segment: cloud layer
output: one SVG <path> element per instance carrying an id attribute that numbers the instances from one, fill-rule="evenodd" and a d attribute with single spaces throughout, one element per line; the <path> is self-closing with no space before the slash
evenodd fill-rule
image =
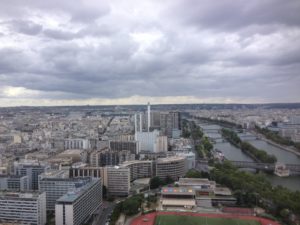
<path id="1" fill-rule="evenodd" d="M 154 103 L 241 102 L 247 103 L 258 102 L 300 102 L 300 2 L 296 0 L 283 1 L 279 0 L 225 0 L 213 2 L 208 0 L 190 0 L 142 1 L 134 0 L 118 1 L 80 0 L 75 2 L 70 0 L 63 1 L 59 0 L 44 1 L 36 0 L 21 1 L 15 0 L 1 0 L 0 5 L 0 105 L 50 105 L 79 104 L 133 104 L 147 102 L 150 98 Z"/>

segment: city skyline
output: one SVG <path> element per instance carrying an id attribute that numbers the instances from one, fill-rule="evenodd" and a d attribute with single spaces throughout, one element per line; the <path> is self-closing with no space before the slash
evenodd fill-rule
<path id="1" fill-rule="evenodd" d="M 2 0 L 0 4 L 0 106 L 110 105 L 115 105 L 150 104 L 215 103 L 285 103 L 300 102 L 300 74 L 300 2 L 295 0 L 287 1 L 255 0 L 250 2 L 229 0 L 213 3 L 207 0 L 193 1 L 176 0 L 172 1 L 108 1 L 82 0 L 77 2 L 56 0 L 46 1 L 30 0 L 25 3 L 15 0 Z"/>

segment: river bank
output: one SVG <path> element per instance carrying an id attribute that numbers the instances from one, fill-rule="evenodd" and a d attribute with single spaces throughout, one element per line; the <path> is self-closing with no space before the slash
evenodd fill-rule
<path id="1" fill-rule="evenodd" d="M 297 151 L 287 146 L 284 146 L 274 142 L 274 141 L 268 139 L 261 134 L 257 133 L 253 131 L 250 132 L 250 133 L 255 136 L 268 143 L 269 144 L 279 148 L 286 151 L 293 153 L 298 156 L 300 157 L 300 152 Z"/>

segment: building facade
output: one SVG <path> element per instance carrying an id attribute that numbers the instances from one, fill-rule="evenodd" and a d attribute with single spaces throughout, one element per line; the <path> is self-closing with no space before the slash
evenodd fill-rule
<path id="1" fill-rule="evenodd" d="M 120 151 L 125 150 L 129 151 L 133 154 L 138 154 L 140 150 L 139 147 L 139 142 L 135 141 L 109 141 L 109 148 L 113 151 Z"/>
<path id="2" fill-rule="evenodd" d="M 132 161 L 127 161 L 121 164 L 120 166 L 126 167 L 130 169 L 130 179 L 131 181 L 142 178 L 151 178 L 153 175 L 153 165 L 152 161 L 148 160 L 140 161 L 142 160 L 136 160 Z"/>
<path id="3" fill-rule="evenodd" d="M 130 168 L 129 168 L 122 166 L 116 166 L 112 167 L 105 167 L 103 168 L 104 172 L 103 174 L 104 184 L 106 187 L 109 195 L 120 196 L 126 196 L 129 194 L 130 188 L 130 180 L 131 182 L 130 173 Z"/>
<path id="4" fill-rule="evenodd" d="M 162 179 L 166 179 L 168 177 L 172 178 L 173 180 L 177 180 L 185 175 L 187 171 L 186 164 L 186 159 L 185 157 L 177 156 L 172 156 L 174 157 L 162 158 L 158 158 L 155 163 L 155 170 L 156 176 L 157 176 Z"/>
<path id="5" fill-rule="evenodd" d="M 8 175 L 0 175 L 0 190 L 17 191 L 24 191 L 28 190 L 28 176 L 9 175 Z"/>
<path id="6" fill-rule="evenodd" d="M 39 163 L 33 162 L 35 163 L 28 162 L 30 163 L 25 162 L 27 163 L 17 163 L 14 165 L 15 171 L 15 175 L 22 176 L 27 176 L 28 178 L 28 189 L 31 190 L 38 190 L 38 176 L 48 170 L 50 168 L 47 166 Z"/>
<path id="7" fill-rule="evenodd" d="M 40 175 L 39 180 L 39 191 L 41 192 L 45 192 L 46 194 L 46 209 L 49 211 L 54 211 L 55 209 L 56 200 L 63 196 L 65 194 L 69 191 L 75 190 L 75 189 L 83 186 L 90 182 L 92 178 L 88 177 L 82 178 L 72 178 L 66 177 L 61 174 L 65 172 L 66 171 L 53 171 L 53 172 Z"/>
<path id="8" fill-rule="evenodd" d="M 26 225 L 42 225 L 46 224 L 46 193 L 30 192 L 25 193 L 15 192 L 0 192 L 0 221 L 2 222 L 23 224 Z"/>
<path id="9" fill-rule="evenodd" d="M 67 193 L 61 197 L 56 201 L 55 210 L 55 221 L 57 225 L 80 225 L 86 223 L 97 210 L 99 210 L 102 203 L 102 184 L 101 179 L 97 178 L 93 178 L 91 182 L 73 191 Z"/>

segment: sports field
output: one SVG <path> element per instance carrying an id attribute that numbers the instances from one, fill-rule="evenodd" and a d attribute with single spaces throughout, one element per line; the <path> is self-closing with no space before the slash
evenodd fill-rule
<path id="1" fill-rule="evenodd" d="M 260 222 L 253 220 L 247 220 L 231 218 L 218 218 L 204 217 L 200 217 L 181 215 L 157 215 L 155 221 L 155 225 L 261 225 Z"/>

